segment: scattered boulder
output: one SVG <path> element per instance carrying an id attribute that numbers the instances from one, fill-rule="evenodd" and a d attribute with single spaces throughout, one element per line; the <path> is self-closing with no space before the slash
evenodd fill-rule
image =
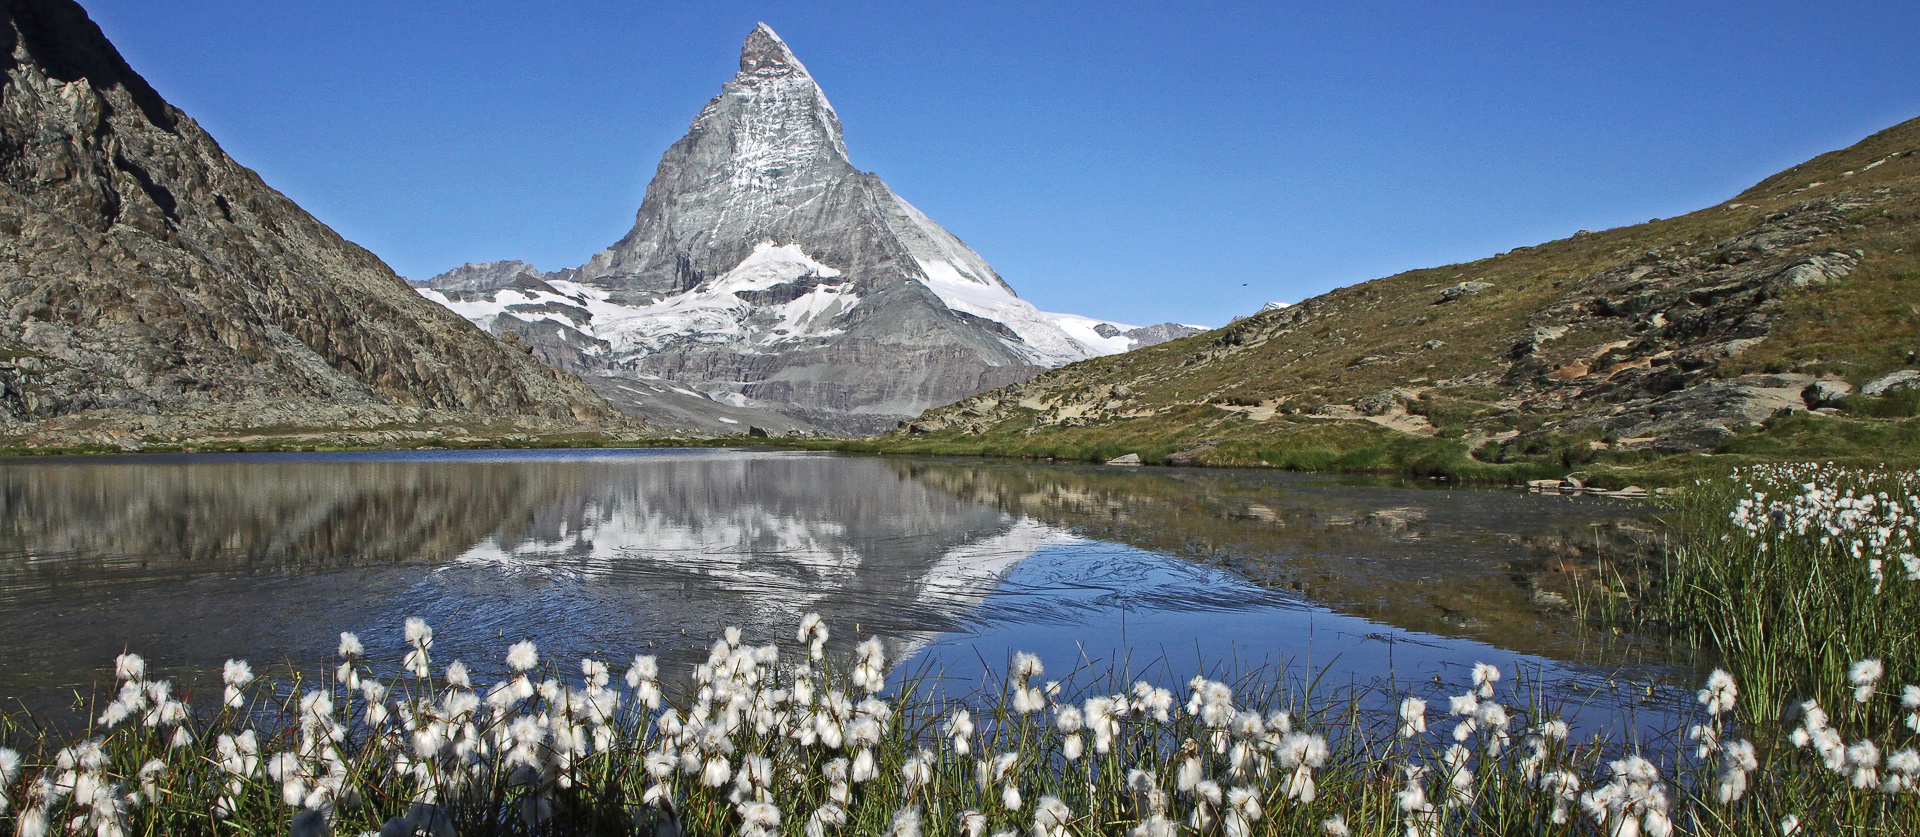
<path id="1" fill-rule="evenodd" d="M 1390 388 L 1374 395 L 1358 399 L 1353 406 L 1360 413 L 1367 416 L 1379 416 L 1403 411 L 1405 404 L 1417 398 L 1417 394 L 1401 388 Z"/>
<path id="2" fill-rule="evenodd" d="M 1112 397 L 1122 399 L 1131 397 L 1135 394 L 1131 388 L 1123 384 L 1118 384 L 1113 386 L 1110 390 Z"/>
<path id="3" fill-rule="evenodd" d="M 748 429 L 748 436 L 755 438 L 771 438 L 771 433 L 768 429 L 755 425 L 750 425 Z"/>
<path id="4" fill-rule="evenodd" d="M 1815 382 L 1803 391 L 1802 396 L 1810 407 L 1819 407 L 1836 403 L 1852 393 L 1852 386 L 1844 380 L 1834 379 L 1824 379 Z"/>
<path id="5" fill-rule="evenodd" d="M 1423 345 L 1423 348 L 1430 350 L 1441 348 L 1446 344 L 1442 341 L 1434 339 L 1426 341 Z"/>
<path id="6" fill-rule="evenodd" d="M 1180 451 L 1167 455 L 1163 461 L 1165 465 L 1179 467 L 1189 467 L 1198 464 L 1201 456 L 1214 446 L 1214 443 L 1210 442 L 1196 447 Z"/>
<path id="7" fill-rule="evenodd" d="M 1107 460 L 1105 464 L 1111 465 L 1136 466 L 1143 464 L 1140 456 L 1136 453 L 1130 453 L 1111 459 Z"/>
<path id="8" fill-rule="evenodd" d="M 1831 252 L 1805 257 L 1782 269 L 1768 280 L 1768 286 L 1777 290 L 1796 290 L 1829 284 L 1843 278 L 1852 272 L 1859 262 L 1855 254 L 1843 252 Z"/>
<path id="9" fill-rule="evenodd" d="M 1873 396 L 1882 396 L 1908 389 L 1920 388 L 1920 370 L 1906 369 L 1893 372 L 1864 385 L 1861 390 L 1863 394 Z"/>
<path id="10" fill-rule="evenodd" d="M 1470 295 L 1474 295 L 1493 287 L 1493 283 L 1477 280 L 1470 280 L 1455 285 L 1442 290 L 1436 304 L 1448 302 Z"/>

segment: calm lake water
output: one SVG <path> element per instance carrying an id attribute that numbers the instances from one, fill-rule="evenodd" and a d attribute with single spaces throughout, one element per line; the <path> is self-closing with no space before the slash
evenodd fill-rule
<path id="1" fill-rule="evenodd" d="M 1265 472 L 1020 464 L 713 449 L 142 456 L 0 461 L 0 695 L 43 709 L 108 679 L 113 655 L 130 648 L 185 686 L 206 688 L 228 657 L 312 672 L 328 661 L 341 631 L 358 631 L 374 660 L 399 661 L 401 621 L 419 615 L 437 627 L 436 661 L 465 660 L 481 674 L 498 669 L 506 644 L 532 637 L 550 661 L 648 652 L 685 666 L 728 624 L 757 641 L 790 640 L 803 613 L 822 612 L 843 647 L 870 633 L 886 637 L 903 671 L 941 676 L 963 692 L 1019 649 L 1040 653 L 1052 675 L 1117 671 L 1181 683 L 1198 671 L 1279 673 L 1320 688 L 1389 687 L 1428 693 L 1462 683 L 1477 660 L 1542 680 L 1610 722 L 1662 713 L 1697 675 L 1652 645 L 1589 629 L 1568 607 L 1602 562 L 1628 573 L 1660 542 L 1650 507 L 1620 501 L 1533 496 L 1511 491 L 1388 487 Z"/>

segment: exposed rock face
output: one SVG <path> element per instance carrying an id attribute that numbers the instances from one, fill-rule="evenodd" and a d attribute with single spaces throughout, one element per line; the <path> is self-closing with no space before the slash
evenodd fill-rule
<path id="1" fill-rule="evenodd" d="M 751 32 L 742 50 L 739 72 L 695 119 L 689 133 L 665 152 L 629 234 L 579 268 L 541 275 L 518 262 L 469 265 L 428 281 L 426 294 L 495 332 L 516 331 L 536 347 L 537 355 L 572 370 L 664 378 L 737 406 L 765 409 L 845 432 L 875 433 L 923 410 L 987 389 L 1029 379 L 1048 368 L 1166 338 L 1157 330 L 1131 336 L 1134 327 L 1039 311 L 1025 301 L 973 250 L 849 160 L 837 115 L 807 69 L 764 23 Z M 524 323 L 548 321 L 534 334 Z"/>
<path id="2" fill-rule="evenodd" d="M 1096 327 L 1096 331 L 1107 337 L 1120 336 L 1132 341 L 1130 349 L 1156 345 L 1207 331 L 1204 327 L 1168 322 L 1123 331 L 1113 328 L 1114 334 L 1107 334 Z M 1111 327 L 1104 323 L 1100 326 Z"/>
<path id="3" fill-rule="evenodd" d="M 617 415 L 580 383 L 421 298 L 373 254 L 343 239 L 226 155 L 194 121 L 169 104 L 127 65 L 82 8 L 69 0 L 3 0 L 0 8 L 0 243 L 0 419 L 9 433 L 28 433 L 37 421 L 86 412 L 181 415 L 237 403 L 354 405 L 597 421 Z"/>

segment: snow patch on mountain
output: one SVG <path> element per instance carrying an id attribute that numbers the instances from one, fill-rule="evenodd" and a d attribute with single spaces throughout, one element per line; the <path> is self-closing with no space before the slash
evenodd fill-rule
<path id="1" fill-rule="evenodd" d="M 735 268 L 695 289 L 640 306 L 611 303 L 606 291 L 564 279 L 544 282 L 551 290 L 500 289 L 489 300 L 455 300 L 438 290 L 420 287 L 419 293 L 489 330 L 498 316 L 511 315 L 527 321 L 548 320 L 610 343 L 614 355 L 656 351 L 679 338 L 705 343 L 736 343 L 769 348 L 784 342 L 830 337 L 845 331 L 833 322 L 856 305 L 861 298 L 842 284 L 820 283 L 787 301 L 761 306 L 741 297 L 804 280 L 831 280 L 841 277 L 841 272 L 810 257 L 798 245 L 763 242 Z"/>
<path id="2" fill-rule="evenodd" d="M 1050 314 L 1015 296 L 999 282 L 988 283 L 945 260 L 915 258 L 925 278 L 924 282 L 948 308 L 1002 324 L 1019 336 L 1017 341 L 1003 338 L 1005 344 L 1036 365 L 1054 367 L 1096 356 L 1125 351 L 1127 347 L 1099 337 L 1091 331 L 1096 321 L 1074 315 Z M 1085 332 L 1094 339 L 1089 341 L 1067 331 L 1066 322 L 1078 325 L 1080 320 L 1086 322 Z"/>

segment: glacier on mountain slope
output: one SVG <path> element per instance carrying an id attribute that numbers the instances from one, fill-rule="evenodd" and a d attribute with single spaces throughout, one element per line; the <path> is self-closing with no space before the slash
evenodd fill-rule
<path id="1" fill-rule="evenodd" d="M 608 302 L 606 292 L 575 282 L 553 279 L 544 283 L 553 290 L 498 289 L 491 300 L 455 300 L 433 288 L 419 288 L 419 293 L 489 330 L 501 314 L 530 321 L 547 320 L 608 342 L 614 355 L 657 351 L 677 339 L 734 344 L 762 351 L 777 351 L 782 343 L 831 337 L 843 332 L 833 321 L 856 306 L 861 298 L 843 285 L 822 282 L 789 301 L 766 307 L 756 306 L 739 296 L 807 279 L 832 281 L 842 273 L 809 257 L 798 245 L 763 242 L 735 269 L 692 290 L 638 306 Z M 1103 324 L 1122 333 L 1138 327 L 1071 314 L 1044 312 L 1006 290 L 1003 283 L 983 279 L 962 259 L 930 261 L 916 258 L 926 286 L 950 309 L 1003 324 L 1020 339 L 1002 341 L 1035 364 L 1050 367 L 1130 350 L 1136 341 L 1124 336 L 1103 336 L 1095 329 Z M 562 306 L 576 310 L 572 317 L 554 309 Z"/>

